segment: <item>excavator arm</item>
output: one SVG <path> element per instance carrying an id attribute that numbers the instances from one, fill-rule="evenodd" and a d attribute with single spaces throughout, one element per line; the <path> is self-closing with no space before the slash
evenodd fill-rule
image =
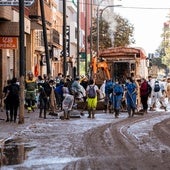
<path id="1" fill-rule="evenodd" d="M 96 56 L 92 58 L 92 71 L 94 75 L 96 75 L 99 69 L 103 69 L 108 80 L 109 79 L 111 78 L 107 63 L 105 60 L 102 60 L 98 61 Z"/>

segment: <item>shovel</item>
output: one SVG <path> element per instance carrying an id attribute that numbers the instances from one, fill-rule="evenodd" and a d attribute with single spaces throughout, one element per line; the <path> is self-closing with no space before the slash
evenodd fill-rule
<path id="1" fill-rule="evenodd" d="M 135 107 L 135 109 L 136 109 L 138 114 L 139 114 L 139 111 L 137 107 L 136 106 L 136 104 L 133 99 L 131 95 L 127 89 L 128 96 L 129 95 L 132 102 Z"/>

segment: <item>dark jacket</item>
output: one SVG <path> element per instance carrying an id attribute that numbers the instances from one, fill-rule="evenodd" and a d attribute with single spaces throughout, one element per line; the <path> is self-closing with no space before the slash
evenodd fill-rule
<path id="1" fill-rule="evenodd" d="M 140 96 L 147 96 L 148 94 L 148 85 L 147 81 L 145 81 L 141 84 L 140 89 Z"/>

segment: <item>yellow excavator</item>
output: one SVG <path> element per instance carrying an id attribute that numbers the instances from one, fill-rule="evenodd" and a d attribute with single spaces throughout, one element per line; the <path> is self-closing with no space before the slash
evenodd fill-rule
<path id="1" fill-rule="evenodd" d="M 98 60 L 97 56 L 94 56 L 92 59 L 91 65 L 93 78 L 94 78 L 97 84 L 101 84 L 103 81 L 107 79 L 107 80 L 111 79 L 111 78 L 107 62 L 103 58 L 99 58 Z M 101 73 L 102 71 L 102 74 L 98 74 L 99 72 Z"/>

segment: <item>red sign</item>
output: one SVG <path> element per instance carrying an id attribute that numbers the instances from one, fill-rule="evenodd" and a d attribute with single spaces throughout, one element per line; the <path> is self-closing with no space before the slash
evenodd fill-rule
<path id="1" fill-rule="evenodd" d="M 14 49 L 18 48 L 18 38 L 16 37 L 0 37 L 0 49 Z"/>

